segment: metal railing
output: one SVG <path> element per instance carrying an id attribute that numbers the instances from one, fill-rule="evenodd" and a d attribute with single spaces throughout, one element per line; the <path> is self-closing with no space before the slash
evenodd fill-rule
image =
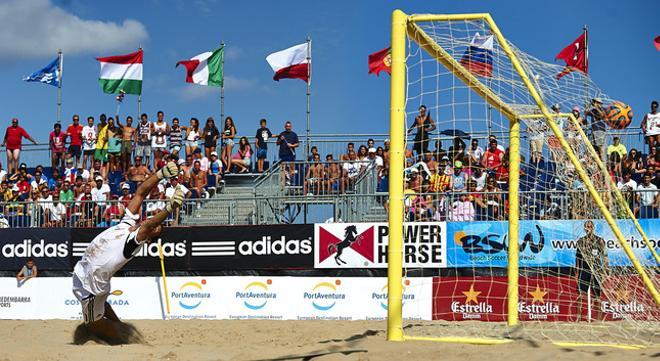
<path id="1" fill-rule="evenodd" d="M 384 222 L 387 218 L 387 193 L 366 194 L 302 195 L 236 197 L 228 200 L 216 198 L 202 199 L 187 199 L 179 212 L 168 219 L 164 225 L 261 224 L 342 222 Z M 45 202 L 33 201 L 0 203 L 0 227 L 107 227 L 120 222 L 125 204 L 116 200 L 102 202 L 86 201 L 60 202 Z M 422 193 L 405 195 L 406 221 L 495 221 L 507 219 L 507 191 L 492 191 L 461 193 Z M 586 206 L 590 195 L 585 191 L 528 191 L 520 193 L 520 219 L 571 219 L 602 218 L 596 207 Z M 638 218 L 657 218 L 660 211 L 657 200 L 657 191 L 640 190 L 624 193 Z M 166 199 L 144 200 L 140 215 L 143 220 L 165 207 Z M 656 202 L 647 208 L 641 205 L 637 196 L 642 196 L 648 192 L 655 192 Z M 625 220 L 628 216 L 621 207 L 613 203 L 609 205 L 614 215 Z M 467 201 L 473 206 L 462 204 L 456 203 Z"/>
<path id="2" fill-rule="evenodd" d="M 389 134 L 380 133 L 372 134 L 312 134 L 309 139 L 310 147 L 315 145 L 324 160 L 326 154 L 333 154 L 337 160 L 341 154 L 345 154 L 349 142 L 354 142 L 356 153 L 360 145 L 366 145 L 368 139 L 373 139 L 376 147 L 383 146 L 385 140 L 389 138 Z M 46 166 L 51 165 L 49 143 L 40 143 L 36 145 L 24 144 L 21 154 L 21 162 L 25 162 L 30 168 L 40 164 Z M 609 130 L 607 134 L 610 138 L 607 144 L 611 144 L 611 137 L 619 136 L 622 144 L 626 145 L 628 149 L 635 148 L 639 150 L 645 149 L 644 141 L 640 128 L 629 128 L 621 130 Z M 508 131 L 473 131 L 469 133 L 471 138 L 479 140 L 482 147 L 484 147 L 489 134 L 495 135 L 502 143 L 508 143 Z M 273 167 L 278 160 L 278 148 L 273 138 L 268 143 L 267 158 Z M 453 140 L 452 136 L 443 135 L 437 132 L 429 132 L 430 147 L 434 148 L 435 141 L 439 140 L 446 146 Z M 301 136 L 297 160 L 306 161 L 308 155 L 304 154 L 307 145 L 306 140 Z M 0 148 L 0 159 L 6 159 L 6 148 Z M 411 133 L 407 137 L 410 145 L 415 134 Z M 253 134 L 247 137 L 252 144 L 254 140 Z M 252 155 L 252 164 L 256 163 L 256 155 Z M 237 143 L 233 148 L 233 152 L 237 152 Z M 521 138 L 525 138 L 526 134 L 522 133 Z M 240 139 L 241 135 L 237 135 L 235 139 Z M 184 157 L 184 151 L 179 156 Z M 221 146 L 220 141 L 217 148 Z"/>

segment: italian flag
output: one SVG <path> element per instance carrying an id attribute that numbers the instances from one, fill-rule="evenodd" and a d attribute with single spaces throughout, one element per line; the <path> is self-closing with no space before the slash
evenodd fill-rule
<path id="1" fill-rule="evenodd" d="M 96 58 L 100 63 L 101 68 L 99 78 L 99 82 L 104 93 L 119 93 L 123 91 L 127 94 L 133 94 L 140 95 L 142 90 L 143 68 L 143 51 L 141 48 L 139 51 L 124 55 Z"/>
<path id="2" fill-rule="evenodd" d="M 224 47 L 221 47 L 213 51 L 205 52 L 195 56 L 188 60 L 184 60 L 177 62 L 176 67 L 183 65 L 186 69 L 186 82 L 202 85 L 221 87 L 223 86 L 223 68 Z"/>

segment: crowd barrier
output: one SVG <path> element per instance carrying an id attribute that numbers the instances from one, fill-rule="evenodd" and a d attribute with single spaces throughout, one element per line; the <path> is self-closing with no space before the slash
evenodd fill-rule
<path id="1" fill-rule="evenodd" d="M 387 269 L 388 227 L 386 223 L 322 223 L 296 225 L 178 227 L 165 228 L 161 238 L 167 271 L 200 272 L 226 270 L 271 270 L 292 269 L 303 270 L 326 269 Z M 426 269 L 507 267 L 507 222 L 406 222 L 404 236 L 404 267 Z M 33 257 L 40 270 L 71 271 L 90 242 L 104 228 L 28 228 L 28 229 L 0 229 L 0 271 L 18 271 L 28 257 Z M 520 267 L 574 267 L 577 239 L 584 235 L 584 220 L 564 221 L 520 221 Z M 595 220 L 595 234 L 603 238 L 607 247 L 610 266 L 630 266 L 629 261 L 606 223 L 601 220 Z M 655 265 L 655 260 L 631 222 L 619 220 L 619 226 L 640 261 L 646 266 Z M 145 246 L 124 269 L 128 271 L 150 271 L 159 270 L 158 245 L 154 242 Z M 657 251 L 660 238 L 660 219 L 644 219 L 639 222 Z"/>
<path id="2" fill-rule="evenodd" d="M 259 319 L 282 320 L 385 320 L 387 313 L 387 278 L 383 277 L 168 277 L 168 295 L 171 306 L 170 319 Z M 506 320 L 506 277 L 420 277 L 403 279 L 403 316 L 405 320 L 491 321 L 502 322 Z M 72 281 L 70 277 L 33 278 L 20 286 L 14 278 L 0 278 L 0 319 L 81 319 L 81 305 L 71 292 Z M 575 321 L 577 312 L 577 291 L 575 279 L 568 277 L 520 277 L 518 307 L 521 320 L 554 321 Z M 122 319 L 167 319 L 164 294 L 161 277 L 114 277 L 111 292 L 107 300 Z M 600 308 L 606 320 L 629 318 L 638 320 L 657 319 L 659 310 L 650 299 L 643 299 L 642 292 L 632 292 L 636 298 L 613 296 L 606 298 L 605 294 L 618 291 L 605 283 Z M 628 276 L 626 290 L 643 287 L 638 278 Z M 583 320 L 590 313 L 593 318 L 596 310 L 582 307 Z"/>

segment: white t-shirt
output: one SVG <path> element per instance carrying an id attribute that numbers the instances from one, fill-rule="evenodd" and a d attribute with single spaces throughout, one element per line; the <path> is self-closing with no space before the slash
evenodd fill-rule
<path id="1" fill-rule="evenodd" d="M 487 174 L 484 172 L 483 171 L 480 177 L 477 177 L 474 175 L 471 176 L 471 180 L 473 180 L 476 184 L 476 188 L 475 186 L 476 191 L 480 191 L 484 189 L 486 184 Z"/>
<path id="2" fill-rule="evenodd" d="M 200 169 L 203 171 L 208 171 L 209 165 L 209 160 L 207 157 L 203 156 L 199 159 L 195 159 L 195 161 L 199 161 L 200 163 Z"/>
<path id="3" fill-rule="evenodd" d="M 106 206 L 105 202 L 107 199 L 108 193 L 110 193 L 110 187 L 106 184 L 104 183 L 99 190 L 95 185 L 91 190 L 92 199 L 100 206 Z"/>
<path id="4" fill-rule="evenodd" d="M 167 124 L 168 123 L 164 122 L 160 125 L 156 122 L 153 123 L 154 131 L 152 134 L 152 142 L 151 144 L 152 148 L 167 148 L 167 136 L 165 133 L 167 128 Z"/>
<path id="5" fill-rule="evenodd" d="M 646 116 L 646 136 L 659 135 L 660 133 L 660 112 L 656 112 L 656 114 L 647 113 Z"/>
<path id="6" fill-rule="evenodd" d="M 357 176 L 358 175 L 360 170 L 360 166 L 358 162 L 349 161 L 344 163 L 343 168 L 347 173 L 349 178 L 353 178 Z"/>
<path id="7" fill-rule="evenodd" d="M 165 196 L 168 198 L 172 198 L 173 194 L 174 196 L 175 188 L 170 186 L 170 187 L 167 188 L 165 192 Z M 184 195 L 185 196 L 189 191 L 189 189 L 182 184 L 177 185 L 179 186 Z"/>
<path id="8" fill-rule="evenodd" d="M 3 169 L 4 170 L 0 170 L 0 182 L 4 180 L 5 180 L 5 178 L 7 174 L 7 172 Z"/>
<path id="9" fill-rule="evenodd" d="M 627 182 L 619 181 L 617 184 L 617 188 L 622 191 L 623 187 L 627 187 L 631 190 L 633 190 L 637 189 L 637 182 L 636 182 L 632 179 L 631 179 Z"/>
<path id="10" fill-rule="evenodd" d="M 58 202 L 57 204 L 51 203 L 49 204 L 49 208 L 51 221 L 55 221 L 57 222 L 61 221 L 65 218 L 66 218 L 67 209 L 66 208 L 62 203 Z"/>
<path id="11" fill-rule="evenodd" d="M 53 199 L 51 195 L 49 193 L 48 197 L 44 198 L 42 197 L 37 200 L 38 204 L 42 211 L 50 208 L 52 204 L 47 202 L 52 202 Z"/>
<path id="12" fill-rule="evenodd" d="M 97 136 L 96 127 L 94 126 L 84 126 L 82 130 L 83 144 L 83 150 L 95 150 L 96 148 L 96 142 Z"/>
<path id="13" fill-rule="evenodd" d="M 478 148 L 474 150 L 470 147 L 468 151 L 468 154 L 475 159 L 476 159 L 477 162 L 481 162 L 484 152 L 483 148 L 479 146 L 476 147 Z"/>
<path id="14" fill-rule="evenodd" d="M 129 231 L 130 227 L 135 226 L 138 216 L 133 215 L 127 209 L 125 214 L 120 223 L 107 229 L 95 237 L 89 245 L 81 259 L 74 267 L 74 274 L 81 282 L 82 288 L 93 295 L 97 296 L 110 293 L 111 288 L 110 281 L 112 276 L 140 251 L 144 241 L 137 241 L 138 228 L 132 232 Z"/>
<path id="15" fill-rule="evenodd" d="M 36 178 L 33 179 L 31 183 L 31 188 L 34 189 L 38 189 L 41 184 L 47 184 L 47 182 L 42 176 L 38 182 L 37 182 Z M 1 180 L 1 175 L 0 178 Z"/>
<path id="16" fill-rule="evenodd" d="M 658 193 L 657 188 L 654 184 L 650 183 L 647 187 L 640 183 L 637 188 L 640 199 L 641 206 L 652 206 L 656 197 Z"/>

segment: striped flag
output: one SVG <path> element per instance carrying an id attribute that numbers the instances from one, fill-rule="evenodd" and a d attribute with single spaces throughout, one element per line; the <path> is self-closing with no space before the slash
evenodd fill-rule
<path id="1" fill-rule="evenodd" d="M 275 73 L 273 79 L 277 81 L 286 78 L 295 78 L 300 79 L 306 82 L 309 82 L 310 74 L 309 61 L 308 63 L 309 43 L 303 43 L 269 55 L 265 58 Z"/>
<path id="2" fill-rule="evenodd" d="M 206 52 L 195 56 L 188 60 L 184 60 L 177 62 L 176 67 L 183 65 L 186 69 L 186 82 L 202 85 L 211 86 L 222 87 L 223 83 L 223 67 L 224 47 L 220 47 L 212 52 Z"/>
<path id="3" fill-rule="evenodd" d="M 472 39 L 466 51 L 459 62 L 475 75 L 485 77 L 492 77 L 493 63 L 493 51 L 494 39 L 492 35 L 488 36 L 481 36 L 477 32 Z"/>
<path id="4" fill-rule="evenodd" d="M 142 90 L 143 68 L 143 51 L 141 48 L 139 51 L 124 55 L 96 58 L 100 63 L 101 68 L 99 78 L 99 82 L 104 93 L 120 93 L 121 90 L 127 94 L 133 94 L 140 95 Z"/>

